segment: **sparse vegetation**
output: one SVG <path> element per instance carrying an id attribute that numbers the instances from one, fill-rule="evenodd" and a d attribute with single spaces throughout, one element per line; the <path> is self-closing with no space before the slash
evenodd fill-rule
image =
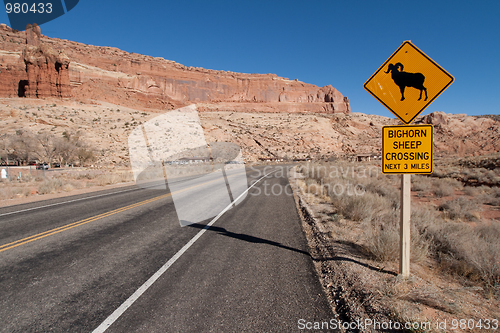
<path id="1" fill-rule="evenodd" d="M 432 191 L 436 197 L 445 197 L 454 195 L 455 191 L 455 187 L 460 184 L 452 184 L 452 182 L 457 182 L 452 179 L 438 179 L 434 181 L 433 182 L 433 186 Z"/>
<path id="2" fill-rule="evenodd" d="M 458 159 L 443 159 L 437 164 L 434 170 L 433 177 L 441 178 L 454 179 L 468 186 L 478 186 L 485 185 L 491 187 L 496 186 L 496 187 L 500 186 L 500 154 L 495 154 L 486 156 L 470 157 Z"/>
<path id="3" fill-rule="evenodd" d="M 458 220 L 473 221 L 478 219 L 477 213 L 481 210 L 480 209 L 474 199 L 470 199 L 463 197 L 459 197 L 452 200 L 444 202 L 440 205 L 438 207 L 439 210 L 444 212 L 444 217 L 454 220 Z"/>
<path id="4" fill-rule="evenodd" d="M 500 221 L 483 218 L 484 204 L 495 205 L 494 211 L 500 207 L 496 200 L 500 195 L 500 188 L 493 186 L 470 186 L 456 178 L 449 178 L 443 174 L 438 178 L 412 175 L 412 190 L 413 194 L 411 220 L 411 258 L 412 274 L 407 280 L 395 275 L 398 271 L 399 241 L 399 176 L 380 174 L 368 164 L 337 163 L 309 163 L 297 168 L 305 178 L 295 178 L 300 198 L 308 204 L 303 226 L 316 259 L 315 265 L 326 292 L 335 300 L 340 299 L 343 305 L 342 311 L 347 311 L 355 316 L 378 309 L 378 314 L 394 320 L 435 322 L 436 319 L 469 317 L 479 319 L 488 316 L 498 317 L 498 308 L 500 304 L 500 263 L 497 258 L 500 251 Z M 358 193 L 344 191 L 340 196 L 332 192 L 349 188 L 358 188 Z M 465 170 L 454 170 L 454 176 Z"/>
<path id="5" fill-rule="evenodd" d="M 62 164 L 75 163 L 81 164 L 94 159 L 94 151 L 84 140 L 81 132 L 71 133 L 65 130 L 60 137 L 47 132 L 42 132 L 34 133 L 28 130 L 18 129 L 14 135 L 4 135 L 4 145 L 0 147 L 0 157 L 3 162 L 12 161 L 16 161 L 19 165 L 28 163 L 34 160 L 42 161 L 49 163 L 58 162 Z"/>
<path id="6" fill-rule="evenodd" d="M 0 183 L 0 200 L 12 199 L 31 196 L 32 195 L 39 195 L 63 192 L 67 192 L 85 187 L 102 186 L 133 181 L 133 174 L 128 169 L 120 170 L 87 170 L 79 168 L 58 171 L 57 173 L 45 174 L 40 170 L 25 170 L 21 177 L 17 176 L 13 176 L 1 182 Z"/>
<path id="7" fill-rule="evenodd" d="M 413 176 L 411 188 L 421 196 L 426 196 L 442 202 L 435 206 L 422 206 L 413 202 L 411 242 L 412 262 L 435 261 L 441 272 L 482 286 L 486 293 L 500 298 L 500 263 L 497 258 L 500 251 L 500 222 L 485 222 L 481 216 L 481 203 L 499 206 L 500 188 L 487 186 L 477 187 L 463 186 L 459 180 L 441 175 L 441 179 L 434 179 L 424 176 Z M 297 169 L 307 177 L 301 183 L 303 191 L 316 197 L 329 206 L 328 213 L 331 223 L 352 223 L 363 233 L 356 235 L 356 241 L 366 256 L 382 263 L 396 262 L 399 254 L 399 189 L 394 177 L 384 175 L 357 168 L 355 164 L 308 164 Z M 467 170 L 461 170 L 461 174 L 467 174 Z M 440 199 L 452 196 L 449 200 Z M 464 195 L 455 196 L 463 191 Z M 480 170 L 482 175 L 487 171 Z"/>

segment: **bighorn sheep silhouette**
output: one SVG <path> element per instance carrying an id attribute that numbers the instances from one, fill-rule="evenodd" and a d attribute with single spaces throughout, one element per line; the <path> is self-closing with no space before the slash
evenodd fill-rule
<path id="1" fill-rule="evenodd" d="M 425 102 L 427 99 L 427 89 L 423 85 L 425 77 L 422 73 L 413 73 L 403 72 L 404 65 L 398 62 L 394 66 L 393 64 L 389 64 L 386 74 L 391 72 L 391 76 L 396 85 L 398 85 L 400 89 L 402 97 L 401 96 L 401 101 L 405 100 L 404 93 L 405 87 L 412 87 L 420 90 L 420 96 L 417 100 L 421 100 L 422 96 L 422 91 L 425 91 Z"/>

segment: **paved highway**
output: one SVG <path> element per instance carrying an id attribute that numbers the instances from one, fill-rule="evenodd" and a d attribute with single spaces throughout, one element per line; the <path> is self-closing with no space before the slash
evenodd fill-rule
<path id="1" fill-rule="evenodd" d="M 314 271 L 293 199 L 283 191 L 288 182 L 281 171 L 263 179 L 253 187 L 239 204 L 216 219 L 210 218 L 181 228 L 169 188 L 133 186 L 0 209 L 0 332 L 265 332 L 299 332 L 298 319 L 309 321 L 330 320 L 332 314 Z M 203 198 L 210 197 L 215 206 L 218 196 L 213 196 L 212 181 L 200 184 L 192 203 L 193 210 L 198 209 Z M 246 168 L 250 185 L 264 174 L 263 168 Z M 193 188 L 192 178 L 178 179 Z"/>

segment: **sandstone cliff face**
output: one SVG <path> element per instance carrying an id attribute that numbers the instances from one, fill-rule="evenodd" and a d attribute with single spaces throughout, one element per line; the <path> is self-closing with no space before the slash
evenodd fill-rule
<path id="1" fill-rule="evenodd" d="M 24 67 L 24 64 L 20 56 L 25 39 L 20 36 L 21 34 L 16 32 L 4 24 L 0 24 L 0 96 L 7 97 L 11 97 L 18 96 L 19 86 L 20 82 L 25 82 L 27 79 L 27 74 Z"/>
<path id="2" fill-rule="evenodd" d="M 51 97 L 61 97 L 66 98 L 71 96 L 70 85 L 70 81 L 68 67 L 70 62 L 65 53 L 56 51 L 50 46 L 40 41 L 41 37 L 40 28 L 35 24 L 26 29 L 26 45 L 21 56 L 25 64 L 28 79 L 25 84 L 19 83 L 19 88 L 18 95 L 24 97 L 40 98 Z"/>
<path id="3" fill-rule="evenodd" d="M 206 110 L 230 110 L 234 107 L 236 111 L 311 112 L 336 113 L 350 113 L 349 100 L 331 86 L 321 88 L 314 85 L 279 77 L 273 74 L 246 74 L 184 66 L 169 60 L 125 52 L 115 48 L 92 46 L 64 40 L 48 38 L 40 35 L 41 44 L 37 49 L 26 47 L 25 53 L 19 44 L 20 34 L 3 25 L 0 29 L 0 50 L 14 52 L 19 52 L 19 56 L 25 61 L 30 87 L 34 79 L 41 88 L 37 96 L 67 97 L 70 93 L 80 100 L 100 100 L 128 106 L 161 109 L 170 109 L 194 103 L 204 103 Z M 0 77 L 10 88 L 0 88 L 0 96 L 6 96 L 15 94 L 15 83 L 25 79 L 18 67 L 20 63 L 13 54 L 4 60 L 17 69 Z M 32 89 L 28 88 L 26 96 L 33 96 Z M 30 35 L 28 39 L 36 42 L 37 37 Z M 57 68 L 53 72 L 51 67 Z M 61 54 L 67 54 L 67 58 Z"/>

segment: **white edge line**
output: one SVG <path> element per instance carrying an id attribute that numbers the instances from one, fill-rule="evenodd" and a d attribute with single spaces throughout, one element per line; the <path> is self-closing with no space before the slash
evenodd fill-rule
<path id="1" fill-rule="evenodd" d="M 141 189 L 145 189 L 160 186 L 157 184 L 153 185 L 151 185 L 142 187 L 134 188 L 120 191 L 93 196 L 76 199 L 68 201 L 65 201 L 57 203 L 41 206 L 29 208 L 27 209 L 16 211 L 0 214 L 0 217 L 14 214 L 19 213 L 30 211 L 38 209 L 50 207 L 73 202 L 100 197 L 115 194 Z M 3 206 L 5 207 L 0 207 L 0 209 L 11 207 L 9 206 Z M 137 185 L 137 183 L 135 183 L 129 186 Z M 27 203 L 25 204 L 29 204 L 31 203 Z"/>
<path id="2" fill-rule="evenodd" d="M 270 174 L 279 170 L 274 170 L 263 176 L 256 181 L 224 209 L 201 230 L 187 243 L 141 286 L 123 303 L 91 333 L 101 333 L 106 331 L 129 307 L 162 275 L 166 271 L 197 241 L 224 213 L 230 209 L 235 202 L 236 202 L 261 180 Z"/>

